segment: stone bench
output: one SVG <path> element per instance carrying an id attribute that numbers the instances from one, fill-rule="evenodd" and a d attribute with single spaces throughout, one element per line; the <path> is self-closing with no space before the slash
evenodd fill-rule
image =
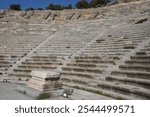
<path id="1" fill-rule="evenodd" d="M 30 73 L 23 73 L 17 72 L 19 73 L 15 72 L 10 73 L 8 74 L 11 78 L 13 76 L 19 79 L 24 78 L 28 78 L 26 79 L 30 78 L 31 78 L 31 77 Z"/>
<path id="2" fill-rule="evenodd" d="M 52 65 L 48 66 L 50 65 L 20 65 L 17 67 L 22 68 L 37 68 L 50 69 L 56 69 L 58 67 L 56 65 L 50 66 Z"/>
<path id="3" fill-rule="evenodd" d="M 53 61 L 45 61 L 47 62 L 43 61 L 29 61 L 31 62 L 27 61 L 29 62 L 22 62 L 23 65 L 61 65 L 62 63 L 61 62 Z"/>
<path id="4" fill-rule="evenodd" d="M 150 98 L 150 94 L 149 90 L 144 88 L 133 86 L 127 87 L 127 85 L 121 84 L 118 83 L 118 84 L 113 83 L 109 82 L 104 82 L 100 81 L 102 82 L 97 83 L 97 88 L 98 86 L 101 90 L 101 88 L 107 90 L 109 90 L 113 92 L 118 92 L 123 94 L 130 95 L 136 97 L 137 96 L 144 99 L 149 99 Z"/>
<path id="5" fill-rule="evenodd" d="M 148 66 L 147 66 L 139 65 L 141 66 L 137 65 L 121 65 L 120 64 L 119 69 L 124 70 L 129 70 L 133 71 L 131 70 L 136 71 L 141 71 L 150 72 L 150 67 Z"/>
<path id="6" fill-rule="evenodd" d="M 111 61 L 107 60 L 109 61 L 105 60 L 107 61 L 103 60 L 90 60 L 86 59 L 88 60 L 84 59 L 86 60 L 82 59 L 78 59 L 74 61 L 76 61 L 76 63 L 95 63 L 108 64 L 115 64 L 115 62 L 113 61 Z"/>
<path id="7" fill-rule="evenodd" d="M 74 67 L 70 67 L 66 66 L 68 67 L 63 67 L 62 70 L 65 71 L 71 71 L 80 72 L 84 72 L 86 75 L 87 71 L 89 73 L 102 74 L 102 72 L 105 70 L 100 69 L 96 68 L 98 69 L 94 68 L 90 69 L 92 68 L 86 68 Z"/>
<path id="8" fill-rule="evenodd" d="M 63 61 L 60 59 L 54 59 L 42 58 L 44 59 L 40 58 L 35 58 L 31 59 L 26 59 L 26 63 L 35 63 L 40 62 L 38 63 L 43 62 L 47 62 L 52 63 L 50 62 L 57 63 L 61 63 Z"/>
<path id="9" fill-rule="evenodd" d="M 111 75 L 122 76 L 124 76 L 134 78 L 138 78 L 149 79 L 150 77 L 150 73 L 149 72 L 137 71 L 126 71 L 120 70 L 122 71 L 112 71 Z"/>
<path id="10" fill-rule="evenodd" d="M 89 64 L 91 63 L 86 64 L 82 63 L 84 64 L 81 63 L 81 64 L 74 63 L 76 62 L 70 62 L 72 63 L 67 63 L 67 66 L 73 67 L 74 66 L 82 67 L 85 68 L 83 67 L 95 68 L 96 66 L 96 64 Z"/>
<path id="11" fill-rule="evenodd" d="M 133 78 L 120 76 L 109 75 L 111 76 L 106 76 L 105 79 L 106 81 L 111 82 L 122 83 L 120 84 L 130 85 L 128 86 L 133 85 L 139 87 L 141 87 L 149 89 L 150 87 L 150 80 L 145 79 Z"/>
<path id="12" fill-rule="evenodd" d="M 145 59 L 150 60 L 150 56 L 147 56 L 143 55 L 141 56 L 132 56 L 130 57 L 132 61 L 133 60 L 147 60 Z"/>
<path id="13" fill-rule="evenodd" d="M 69 72 L 63 71 L 61 72 L 61 76 L 62 76 L 66 77 L 64 76 L 70 76 L 71 77 L 73 76 L 83 79 L 81 78 L 85 79 L 83 78 L 88 79 L 94 79 L 93 75 L 92 75 L 88 73 L 84 74 L 86 73 L 73 72 Z"/>
<path id="14" fill-rule="evenodd" d="M 147 66 L 150 65 L 150 60 L 149 59 L 145 59 L 144 61 L 140 59 L 135 59 L 137 60 L 131 60 L 125 61 L 126 64 L 131 65 L 143 65 Z"/>

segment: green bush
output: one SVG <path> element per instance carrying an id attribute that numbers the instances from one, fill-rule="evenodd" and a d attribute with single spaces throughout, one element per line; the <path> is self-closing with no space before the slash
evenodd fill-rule
<path id="1" fill-rule="evenodd" d="M 43 8 L 37 8 L 37 10 L 43 10 Z"/>
<path id="2" fill-rule="evenodd" d="M 38 100 L 45 99 L 51 97 L 51 94 L 49 93 L 41 93 L 35 98 Z"/>
<path id="3" fill-rule="evenodd" d="M 70 4 L 67 6 L 63 6 L 59 4 L 54 5 L 56 4 L 49 4 L 48 7 L 45 8 L 48 10 L 61 10 L 68 9 L 72 9 L 72 5 Z"/>
<path id="4" fill-rule="evenodd" d="M 11 10 L 15 10 L 20 11 L 21 10 L 21 6 L 18 4 L 13 4 L 9 6 L 10 11 Z"/>
<path id="5" fill-rule="evenodd" d="M 36 10 L 34 8 L 30 7 L 31 8 L 27 8 L 26 11 L 30 11 L 31 9 L 31 11 Z"/>
<path id="6" fill-rule="evenodd" d="M 107 3 L 111 0 L 93 0 L 89 3 L 90 5 L 90 7 L 94 8 L 103 6 L 107 5 Z"/>
<path id="7" fill-rule="evenodd" d="M 76 3 L 76 8 L 81 9 L 89 8 L 89 3 L 85 0 L 80 0 L 80 1 Z"/>
<path id="8" fill-rule="evenodd" d="M 109 4 L 110 0 L 92 0 L 89 2 L 86 0 L 81 0 L 76 3 L 76 8 L 81 9 L 92 8 L 101 7 L 107 5 L 108 2 Z"/>
<path id="9" fill-rule="evenodd" d="M 56 10 L 63 10 L 63 6 L 59 5 L 49 4 L 47 8 L 45 9 Z"/>

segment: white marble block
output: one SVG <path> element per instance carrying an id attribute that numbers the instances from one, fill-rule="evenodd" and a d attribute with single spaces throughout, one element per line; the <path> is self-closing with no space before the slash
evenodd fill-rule
<path id="1" fill-rule="evenodd" d="M 59 81 L 60 75 L 60 73 L 56 72 L 54 72 L 50 71 L 52 72 L 44 71 L 33 71 L 31 72 L 32 78 L 28 81 L 27 86 L 28 86 L 32 88 L 43 92 L 46 91 L 50 91 L 58 89 L 60 89 L 62 86 L 61 82 Z"/>

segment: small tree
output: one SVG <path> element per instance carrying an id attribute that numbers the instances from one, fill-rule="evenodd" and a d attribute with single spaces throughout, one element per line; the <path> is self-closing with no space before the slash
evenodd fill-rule
<path id="1" fill-rule="evenodd" d="M 92 0 L 90 3 L 90 7 L 94 8 L 104 6 L 111 0 Z"/>
<path id="2" fill-rule="evenodd" d="M 64 7 L 64 9 L 72 9 L 72 5 L 70 3 L 69 5 Z"/>
<path id="3" fill-rule="evenodd" d="M 32 10 L 30 11 L 36 10 L 34 8 L 30 7 L 31 8 L 27 8 L 26 11 Z"/>
<path id="4" fill-rule="evenodd" d="M 80 0 L 80 1 L 76 3 L 76 7 L 79 9 L 89 8 L 89 3 L 85 0 Z"/>
<path id="5" fill-rule="evenodd" d="M 63 10 L 64 8 L 65 7 L 58 4 L 57 5 L 51 4 L 49 4 L 47 8 L 46 6 L 46 9 L 55 10 Z"/>
<path id="6" fill-rule="evenodd" d="M 43 10 L 43 8 L 37 8 L 37 10 Z"/>
<path id="7" fill-rule="evenodd" d="M 49 4 L 46 8 L 47 10 L 51 9 L 49 10 L 61 10 L 68 9 L 72 9 L 72 5 L 70 3 L 68 6 L 64 6 L 59 4 Z"/>
<path id="8" fill-rule="evenodd" d="M 54 10 L 63 10 L 65 8 L 63 6 L 59 5 L 54 5 Z"/>
<path id="9" fill-rule="evenodd" d="M 11 10 L 15 10 L 20 11 L 21 10 L 21 6 L 18 4 L 13 4 L 9 6 L 10 11 Z"/>

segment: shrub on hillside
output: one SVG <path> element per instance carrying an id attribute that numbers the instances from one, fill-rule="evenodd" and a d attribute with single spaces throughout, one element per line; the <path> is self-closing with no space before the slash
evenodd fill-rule
<path id="1" fill-rule="evenodd" d="M 81 9 L 89 8 L 89 3 L 85 0 L 80 0 L 80 1 L 76 3 L 76 8 Z"/>
<path id="2" fill-rule="evenodd" d="M 94 8 L 103 6 L 107 5 L 108 2 L 109 4 L 110 0 L 93 0 L 89 3 L 90 7 Z"/>
<path id="3" fill-rule="evenodd" d="M 48 9 L 53 10 L 63 10 L 63 6 L 59 5 L 49 4 L 47 8 L 45 9 L 47 9 L 50 10 Z"/>
<path id="4" fill-rule="evenodd" d="M 10 11 L 11 10 L 15 10 L 20 11 L 21 10 L 21 6 L 18 4 L 13 4 L 9 6 Z"/>
<path id="5" fill-rule="evenodd" d="M 30 7 L 31 8 L 27 8 L 26 11 L 30 11 L 31 9 L 31 11 L 36 10 L 34 8 Z"/>
<path id="6" fill-rule="evenodd" d="M 49 4 L 48 7 L 45 8 L 48 10 L 61 10 L 68 9 L 72 9 L 72 5 L 70 4 L 67 6 L 63 6 L 58 4 L 54 5 L 56 4 Z"/>
<path id="7" fill-rule="evenodd" d="M 43 8 L 37 8 L 37 10 L 43 10 Z"/>
<path id="8" fill-rule="evenodd" d="M 109 3 L 111 0 L 89 0 L 87 1 L 87 0 L 81 0 L 76 3 L 76 8 L 78 8 L 78 9 L 86 9 L 86 8 L 96 8 L 96 7 L 102 7 L 102 6 L 106 6 L 108 2 Z M 89 2 L 88 2 L 89 1 Z"/>

